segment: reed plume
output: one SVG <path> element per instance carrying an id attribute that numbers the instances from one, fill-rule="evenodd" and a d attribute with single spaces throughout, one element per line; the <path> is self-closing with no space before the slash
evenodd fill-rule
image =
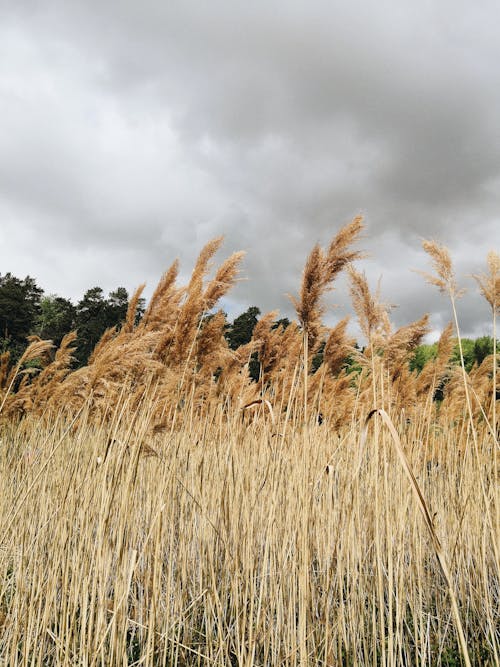
<path id="1" fill-rule="evenodd" d="M 443 245 L 433 240 L 424 240 L 422 243 L 423 248 L 431 258 L 431 262 L 435 272 L 434 274 L 422 271 L 418 271 L 425 279 L 429 283 L 438 287 L 441 292 L 447 293 L 456 297 L 460 296 L 463 292 L 458 289 L 454 269 L 448 249 Z"/>
<path id="2" fill-rule="evenodd" d="M 42 371 L 32 380 L 29 390 L 30 406 L 31 410 L 41 415 L 46 406 L 48 401 L 57 390 L 63 381 L 72 371 L 71 365 L 74 359 L 73 354 L 77 348 L 73 345 L 78 337 L 76 331 L 72 331 L 64 336 L 58 348 L 55 352 L 54 359 L 44 367 Z"/>
<path id="3" fill-rule="evenodd" d="M 182 364 L 192 355 L 195 338 L 199 329 L 202 315 L 206 312 L 205 303 L 203 297 L 203 281 L 209 269 L 209 263 L 222 244 L 222 236 L 208 242 L 201 251 L 195 264 L 186 292 L 184 303 L 181 304 L 176 320 L 171 347 L 166 351 L 167 355 L 165 360 L 167 363 Z"/>
<path id="4" fill-rule="evenodd" d="M 482 295 L 486 299 L 494 313 L 498 313 L 500 310 L 500 255 L 494 251 L 490 251 L 487 256 L 487 265 L 489 272 L 488 274 L 474 274 L 473 276 L 479 286 Z"/>
<path id="5" fill-rule="evenodd" d="M 174 310 L 181 295 L 180 291 L 176 291 L 175 286 L 179 270 L 179 263 L 176 259 L 169 268 L 163 275 L 156 288 L 146 309 L 143 317 L 140 323 L 140 328 L 144 328 L 150 330 L 157 330 L 161 328 L 165 321 L 171 319 L 167 316 Z"/>
<path id="6" fill-rule="evenodd" d="M 145 287 L 145 282 L 136 289 L 134 293 L 129 302 L 125 319 L 123 326 L 121 331 L 125 333 L 131 333 L 133 330 L 136 323 L 138 305 L 142 294 Z"/>
<path id="7" fill-rule="evenodd" d="M 332 240 L 326 252 L 322 250 L 320 246 L 316 243 L 308 258 L 303 273 L 300 295 L 298 299 L 291 296 L 303 333 L 303 352 L 304 416 L 304 421 L 307 422 L 307 388 L 309 368 L 309 355 L 313 353 L 317 347 L 322 329 L 321 319 L 324 309 L 321 299 L 341 270 L 357 259 L 363 256 L 360 251 L 352 251 L 351 246 L 358 240 L 363 228 L 362 217 L 359 216 L 343 227 Z"/>
<path id="8" fill-rule="evenodd" d="M 323 361 L 331 375 L 336 375 L 341 371 L 347 357 L 355 352 L 355 338 L 347 335 L 346 331 L 350 318 L 347 316 L 341 320 L 331 329 L 323 351 Z"/>
<path id="9" fill-rule="evenodd" d="M 349 266 L 348 271 L 350 282 L 350 292 L 352 305 L 357 316 L 360 328 L 370 346 L 375 342 L 375 336 L 383 334 L 389 334 L 388 320 L 386 314 L 389 307 L 387 305 L 380 303 L 380 285 L 375 294 L 371 293 L 365 274 L 355 270 L 353 266 Z"/>
<path id="10" fill-rule="evenodd" d="M 459 351 L 466 405 L 468 412 L 475 445 L 477 446 L 477 439 L 474 425 L 472 405 L 468 385 L 468 379 L 464 361 L 464 357 L 456 304 L 456 300 L 462 296 L 465 290 L 458 288 L 450 255 L 446 247 L 437 243 L 436 241 L 430 241 L 424 240 L 422 244 L 424 249 L 430 256 L 433 267 L 436 275 L 420 272 L 429 283 L 438 287 L 440 291 L 448 294 L 451 303 Z"/>
<path id="11" fill-rule="evenodd" d="M 224 261 L 217 271 L 214 277 L 207 286 L 203 297 L 205 310 L 210 311 L 215 305 L 234 285 L 239 273 L 239 266 L 246 252 L 241 251 L 234 253 Z"/>
<path id="12" fill-rule="evenodd" d="M 347 266 L 363 256 L 363 252 L 351 250 L 351 246 L 357 241 L 364 227 L 361 217 L 357 217 L 351 222 L 344 226 L 332 240 L 326 252 L 316 243 L 307 260 L 303 273 L 300 295 L 298 299 L 293 297 L 291 299 L 296 310 L 299 322 L 306 335 L 309 350 L 313 351 L 318 340 L 321 327 L 321 318 L 324 310 L 321 302 L 321 298 L 340 272 Z"/>
<path id="13" fill-rule="evenodd" d="M 385 362 L 391 372 L 393 381 L 397 378 L 402 368 L 407 365 L 408 360 L 412 352 L 421 344 L 424 337 L 429 331 L 429 315 L 427 313 L 418 320 L 400 328 L 388 338 L 383 354 Z"/>
<path id="14" fill-rule="evenodd" d="M 3 411 L 8 399 L 11 397 L 13 405 L 17 405 L 22 404 L 22 390 L 26 390 L 27 380 L 27 375 L 22 369 L 23 365 L 31 361 L 38 359 L 45 365 L 50 359 L 49 354 L 54 346 L 52 341 L 48 340 L 43 340 L 37 336 L 28 336 L 29 344 L 14 367 L 7 376 L 5 380 L 6 387 L 0 405 L 0 414 Z M 22 381 L 15 398 L 9 396 L 17 377 L 24 372 L 26 378 Z M 8 364 L 9 357 L 3 358 L 3 365 Z M 34 368 L 31 372 L 37 372 Z M 2 370 L 2 375 L 6 372 Z"/>

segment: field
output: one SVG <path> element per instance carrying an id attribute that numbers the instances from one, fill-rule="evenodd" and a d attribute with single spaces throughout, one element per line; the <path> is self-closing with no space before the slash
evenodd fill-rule
<path id="1" fill-rule="evenodd" d="M 426 278 L 450 297 L 456 320 L 442 334 L 437 355 L 418 373 L 409 369 L 409 359 L 429 328 L 427 316 L 394 331 L 387 311 L 352 264 L 361 254 L 352 248 L 363 227 L 358 218 L 338 232 L 327 249 L 316 246 L 308 258 L 295 305 L 298 322 L 276 327 L 276 312 L 260 319 L 251 342 L 233 352 L 224 340 L 224 318 L 214 307 L 236 280 L 241 253 L 232 256 L 207 280 L 209 261 L 221 243 L 218 239 L 204 248 L 187 287 L 176 286 L 176 263 L 163 277 L 140 323 L 135 320 L 138 290 L 123 328 L 106 332 L 86 368 L 71 370 L 72 335 L 54 353 L 49 343 L 34 339 L 19 362 L 1 361 L 0 536 L 0 665 L 500 665 L 500 460 L 497 433 L 497 351 L 469 372 L 449 363 L 452 347 L 460 343 L 457 284 L 446 248 L 425 242 L 434 270 Z M 343 320 L 333 328 L 323 326 L 323 296 L 341 270 L 349 272 L 353 307 L 367 343 L 362 351 L 354 347 Z M 476 277 L 482 294 L 491 308 L 495 332 L 500 290 L 500 261 L 490 252 L 487 273 Z M 248 378 L 251 359 L 261 368 L 257 383 Z M 36 359 L 38 372 L 25 372 Z"/>

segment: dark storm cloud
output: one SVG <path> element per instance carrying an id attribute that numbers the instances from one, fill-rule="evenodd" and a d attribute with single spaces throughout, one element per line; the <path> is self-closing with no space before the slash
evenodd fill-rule
<path id="1" fill-rule="evenodd" d="M 499 247 L 500 161 L 500 89 L 496 65 L 500 52 L 495 26 L 500 13 L 494 2 L 470 3 L 275 3 L 259 6 L 247 3 L 131 2 L 115 3 L 77 2 L 17 3 L 5 12 L 0 31 L 0 203 L 9 239 L 8 261 L 33 262 L 30 273 L 51 279 L 52 290 L 62 292 L 53 264 L 74 267 L 69 283 L 75 295 L 91 284 L 107 281 L 109 288 L 126 281 L 154 280 L 176 255 L 187 272 L 198 250 L 211 236 L 226 234 L 226 251 L 246 249 L 245 279 L 230 296 L 235 309 L 256 303 L 263 309 L 290 309 L 284 294 L 297 291 L 304 259 L 316 240 L 326 244 L 341 224 L 359 212 L 365 213 L 369 231 L 364 245 L 372 255 L 365 268 L 372 284 L 383 273 L 382 292 L 387 301 L 400 304 L 393 316 L 400 325 L 431 309 L 436 329 L 450 318 L 446 302 L 409 269 L 429 267 L 420 246 L 421 237 L 435 237 L 450 245 L 461 278 L 482 266 L 487 249 Z M 463 303 L 464 330 L 474 334 L 486 326 L 488 311 L 472 293 Z M 29 238 L 51 256 L 51 274 L 24 245 Z M 341 287 L 332 298 L 347 308 L 346 289 Z"/>

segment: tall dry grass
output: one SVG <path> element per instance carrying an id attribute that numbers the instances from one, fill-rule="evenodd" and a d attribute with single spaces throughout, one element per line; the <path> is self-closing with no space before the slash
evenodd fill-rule
<path id="1" fill-rule="evenodd" d="M 228 258 L 209 280 L 210 263 L 221 242 L 217 238 L 201 252 L 188 286 L 177 286 L 177 262 L 162 278 L 140 323 L 134 314 L 141 289 L 134 296 L 123 329 L 106 332 L 86 368 L 70 371 L 73 335 L 68 336 L 54 355 L 48 342 L 32 341 L 24 359 L 12 368 L 4 356 L 1 363 L 0 532 L 0 664 L 17 665 L 500 665 L 500 502 L 496 402 L 496 354 L 468 373 L 449 364 L 455 339 L 451 325 L 442 334 L 437 357 L 417 376 L 407 362 L 429 327 L 426 315 L 395 331 L 387 307 L 352 262 L 360 257 L 351 247 L 362 229 L 357 219 L 335 236 L 327 251 L 315 248 L 307 261 L 297 306 L 298 323 L 276 328 L 274 312 L 262 317 L 249 344 L 232 352 L 224 340 L 225 317 L 214 308 L 237 278 L 240 253 Z M 349 270 L 354 310 L 368 343 L 358 351 L 347 331 L 347 318 L 330 329 L 322 323 L 322 297 L 340 270 Z M 433 264 L 432 281 L 452 299 L 457 337 L 459 317 L 452 262 L 444 247 L 426 243 Z M 495 316 L 498 309 L 498 266 L 488 257 L 489 273 L 478 282 Z M 259 382 L 250 381 L 247 364 L 256 353 L 260 368 Z M 26 373 L 26 360 L 40 359 L 40 373 Z M 323 362 L 313 374 L 312 353 L 323 350 Z M 443 390 L 443 401 L 433 401 L 437 387 Z M 348 372 L 347 359 L 355 361 L 357 372 Z"/>

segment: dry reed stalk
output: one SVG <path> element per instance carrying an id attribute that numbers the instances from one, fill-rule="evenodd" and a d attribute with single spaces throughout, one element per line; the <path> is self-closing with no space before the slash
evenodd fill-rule
<path id="1" fill-rule="evenodd" d="M 488 274 L 482 274 L 473 276 L 479 286 L 481 293 L 490 305 L 492 311 L 493 325 L 493 356 L 492 360 L 493 376 L 493 383 L 491 403 L 492 405 L 492 429 L 494 434 L 494 438 L 498 440 L 496 424 L 497 423 L 496 412 L 497 374 L 497 333 L 496 318 L 497 314 L 500 310 L 500 256 L 495 252 L 491 251 L 487 257 Z"/>
<path id="2" fill-rule="evenodd" d="M 155 407 L 150 390 L 136 410 L 125 390 L 115 414 L 97 429 L 88 422 L 67 436 L 31 492 L 37 503 L 23 503 L 0 551 L 0 611 L 7 615 L 0 647 L 0 662 L 70 662 L 73 655 L 97 662 L 189 664 L 298 664 L 301 652 L 306 664 L 370 664 L 380 660 L 384 644 L 386 664 L 433 664 L 445 659 L 440 650 L 450 650 L 447 659 L 458 659 L 449 625 L 449 603 L 446 588 L 439 585 L 438 562 L 429 559 L 416 505 L 405 492 L 403 472 L 388 463 L 398 455 L 391 446 L 384 467 L 377 467 L 372 456 L 360 472 L 360 483 L 352 484 L 352 446 L 361 424 L 344 424 L 341 439 L 331 428 L 311 428 L 306 441 L 300 428 L 301 405 L 290 417 L 284 440 L 272 439 L 270 418 L 242 424 L 239 406 L 213 404 L 192 421 L 185 415 L 177 430 L 151 437 L 148 425 Z M 457 604 L 466 606 L 470 658 L 475 665 L 495 658 L 496 580 L 491 545 L 484 542 L 484 514 L 495 511 L 477 493 L 482 470 L 471 457 L 463 464 L 454 454 L 457 430 L 432 442 L 440 454 L 440 469 L 418 480 L 428 506 L 438 509 L 444 535 L 458 532 L 455 558 Z M 22 497 L 37 470 L 26 471 L 25 483 L 12 473 L 10 458 L 0 452 L 0 516 L 4 516 L 20 486 Z M 142 436 L 162 457 L 141 457 L 138 446 L 131 445 L 129 455 L 123 455 L 126 444 L 142 442 Z M 112 446 L 105 462 L 95 465 L 111 433 L 123 446 Z M 421 449 L 404 445 L 411 468 L 421 464 Z M 470 493 L 461 529 L 456 529 L 456 511 Z M 23 436 L 29 443 L 41 427 L 35 419 Z M 328 457 L 333 474 L 324 480 L 317 474 Z M 138 554 L 129 579 L 132 549 Z M 57 434 L 52 434 L 45 448 L 51 451 Z M 281 417 L 276 407 L 275 418 L 281 428 Z M 410 425 L 409 441 L 417 429 Z M 373 499 L 379 485 L 378 506 Z"/>
<path id="3" fill-rule="evenodd" d="M 125 326 L 101 342 L 90 366 L 68 374 L 72 340 L 65 341 L 53 362 L 32 379 L 27 376 L 5 406 L 28 410 L 24 419 L 0 424 L 0 517 L 0 617 L 3 621 L 0 658 L 5 664 L 67 662 L 80 655 L 87 663 L 128 661 L 147 665 L 210 662 L 217 664 L 373 664 L 434 664 L 449 643 L 449 595 L 438 586 L 438 565 L 446 578 L 461 652 L 459 604 L 467 605 L 470 660 L 498 662 L 498 488 L 498 471 L 486 447 L 488 435 L 474 402 L 470 416 L 479 442 L 473 456 L 461 456 L 470 438 L 467 421 L 445 422 L 465 411 L 465 384 L 452 376 L 439 414 L 433 409 L 431 392 L 448 372 L 452 330 L 444 331 L 436 360 L 415 379 L 406 364 L 426 325 L 424 318 L 393 333 L 385 308 L 370 293 L 364 277 L 356 282 L 358 306 L 372 335 L 372 348 L 359 355 L 360 372 L 349 375 L 341 367 L 349 345 L 344 321 L 331 332 L 325 348 L 323 370 L 309 378 L 309 401 L 302 401 L 303 335 L 296 324 L 274 330 L 271 318 L 264 318 L 258 340 L 231 352 L 223 338 L 224 314 L 207 319 L 204 310 L 236 275 L 229 260 L 204 289 L 203 280 L 213 246 L 204 255 L 188 288 L 176 288 L 177 265 L 161 280 L 144 321 L 133 327 L 132 306 Z M 396 443 L 383 462 L 378 453 L 353 475 L 352 445 L 359 436 L 366 447 L 366 416 L 376 383 L 381 405 L 400 411 L 400 436 L 386 411 L 377 411 Z M 179 333 L 176 322 L 191 298 L 193 329 L 188 359 L 180 363 L 171 354 Z M 440 560 L 437 533 L 456 536 L 453 561 L 456 588 Z M 468 390 L 482 401 L 486 393 L 490 360 L 467 376 Z M 248 361 L 258 343 L 265 377 L 262 388 L 248 379 Z M 325 276 L 336 273 L 343 240 L 322 254 Z M 438 558 L 430 562 L 417 518 L 421 511 Z M 306 439 L 302 425 L 310 407 L 323 413 L 323 426 L 309 424 Z M 248 422 L 241 419 L 253 403 L 271 415 Z M 398 456 L 420 508 L 405 491 L 401 469 L 388 464 Z M 437 277 L 446 288 L 452 276 L 451 260 Z M 440 530 L 435 530 L 428 507 L 439 508 Z M 317 477 L 326 459 L 331 473 L 327 483 Z M 25 451 L 40 451 L 39 457 L 26 466 Z M 319 298 L 317 340 L 324 338 Z M 431 452 L 437 463 L 430 470 L 425 464 Z M 424 471 L 414 487 L 416 465 Z M 103 456 L 109 438 L 117 443 Z M 5 388 L 7 361 L 1 361 Z M 379 309 L 370 325 L 370 308 Z"/>
<path id="4" fill-rule="evenodd" d="M 271 403 L 266 399 L 257 399 L 247 404 L 242 407 L 243 412 L 244 411 L 257 406 L 265 405 L 270 415 L 272 424 L 275 425 L 275 421 L 274 412 Z"/>
<path id="5" fill-rule="evenodd" d="M 464 291 L 458 291 L 452 274 L 445 288 L 448 292 L 452 307 L 459 350 L 464 392 L 474 448 L 474 453 L 478 461 L 480 457 L 478 440 L 469 388 L 470 381 L 465 368 L 463 350 L 456 307 L 456 298 L 460 297 Z M 496 330 L 495 317 L 498 300 L 498 291 L 500 284 L 500 259 L 495 252 L 488 255 L 489 276 L 475 276 L 483 295 L 492 307 L 494 322 L 494 365 L 493 400 L 494 407 L 496 407 Z M 487 518 L 495 552 L 497 569 L 500 573 L 500 553 L 496 539 L 496 530 L 498 530 L 498 518 L 500 514 L 497 509 L 496 526 Z M 483 497 L 487 501 L 487 493 L 482 478 L 479 482 Z M 424 248 L 432 254 L 435 243 L 424 242 Z M 497 447 L 494 448 L 495 468 L 497 465 Z M 443 269 L 436 260 L 435 265 L 438 271 Z M 496 443 L 496 426 L 494 426 L 494 440 Z M 496 423 L 496 412 L 492 421 Z M 449 260 L 446 265 L 451 264 Z"/>
<path id="6" fill-rule="evenodd" d="M 366 417 L 361 434 L 360 445 L 360 460 L 356 475 L 359 471 L 367 438 L 369 422 L 374 415 L 379 415 L 389 431 L 403 469 L 410 482 L 411 487 L 431 538 L 432 544 L 442 572 L 448 586 L 454 620 L 463 658 L 467 667 L 471 667 L 471 663 L 456 598 L 452 579 L 444 552 L 440 541 L 436 533 L 433 520 L 424 497 L 406 456 L 398 434 L 390 417 L 384 409 L 373 409 Z"/>
<path id="7" fill-rule="evenodd" d="M 447 292 L 451 302 L 459 351 L 465 400 L 474 449 L 474 454 L 477 460 L 480 460 L 479 444 L 477 431 L 469 388 L 469 379 L 465 367 L 462 342 L 456 306 L 456 299 L 461 297 L 465 291 L 458 289 L 451 260 L 447 249 L 433 241 L 423 241 L 423 247 L 431 257 L 437 276 L 433 276 L 429 274 L 424 274 L 429 283 L 439 286 L 440 291 Z M 495 552 L 497 569 L 500 573 L 500 555 L 496 539 L 496 528 L 487 516 L 488 523 Z M 493 301 L 497 285 L 496 278 L 497 262 L 496 257 L 492 259 L 494 265 L 492 285 L 480 283 L 480 285 L 490 288 L 488 295 Z M 483 497 L 487 503 L 487 493 L 482 479 L 480 479 L 480 486 Z M 496 447 L 495 449 L 495 462 L 496 460 Z"/>
<path id="8" fill-rule="evenodd" d="M 451 303 L 459 351 L 463 382 L 466 402 L 475 447 L 477 450 L 477 436 L 473 416 L 472 405 L 468 388 L 468 384 L 467 373 L 465 367 L 462 342 L 460 331 L 456 306 L 456 299 L 461 297 L 465 291 L 458 288 L 452 263 L 448 250 L 443 246 L 434 241 L 430 241 L 424 240 L 422 244 L 424 249 L 429 255 L 436 273 L 436 275 L 420 272 L 428 282 L 438 287 L 440 291 L 448 294 Z"/>

